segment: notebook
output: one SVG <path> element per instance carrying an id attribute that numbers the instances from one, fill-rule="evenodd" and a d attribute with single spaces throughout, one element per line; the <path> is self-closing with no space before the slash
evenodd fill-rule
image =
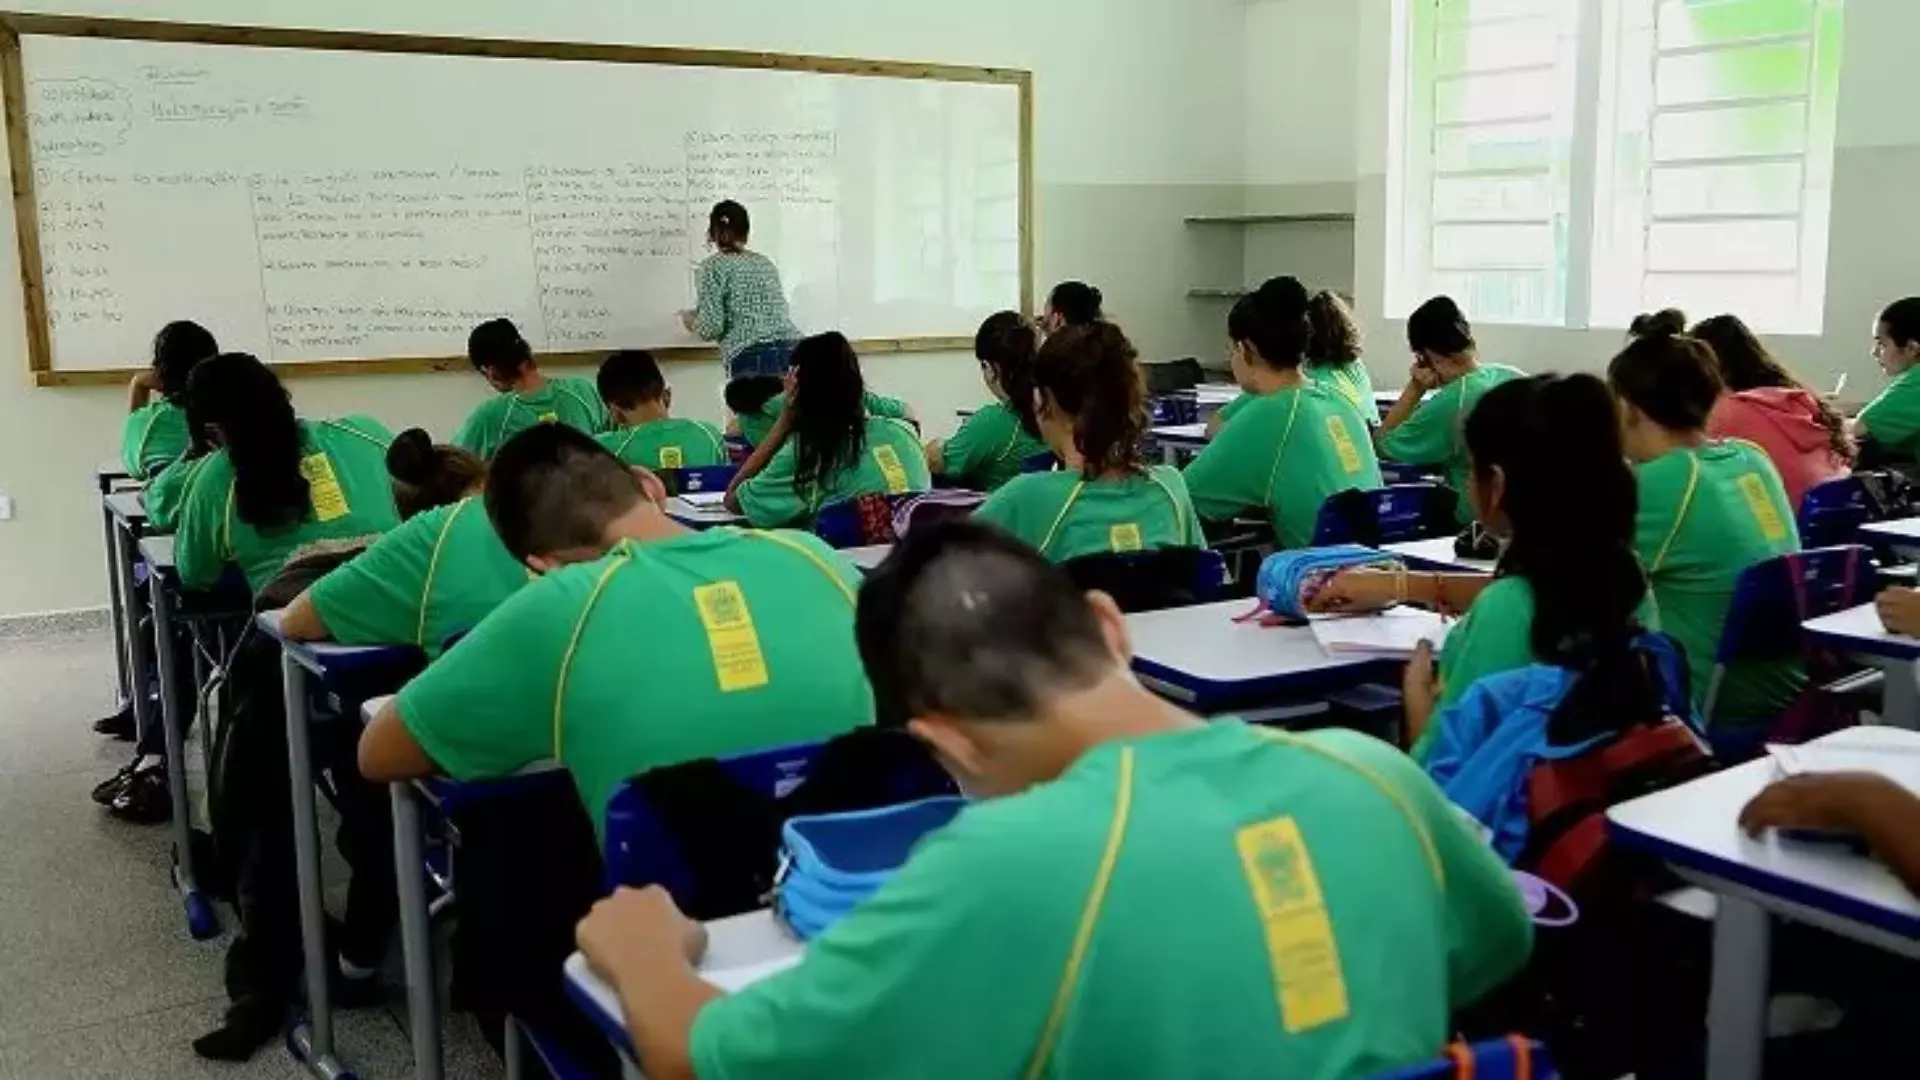
<path id="1" fill-rule="evenodd" d="M 1840 741 L 1828 740 L 1819 744 L 1792 746 L 1771 743 L 1767 750 L 1781 776 L 1846 772 L 1865 772 L 1879 774 L 1920 797 L 1920 749 L 1910 739 L 1898 742 L 1875 738 L 1875 733 L 1869 729 L 1859 729 Z"/>
<path id="2" fill-rule="evenodd" d="M 702 508 L 718 508 L 722 506 L 726 496 L 725 490 L 708 492 L 693 492 L 685 493 L 679 496 L 685 502 L 695 507 Z"/>
<path id="3" fill-rule="evenodd" d="M 1436 613 L 1412 607 L 1397 607 L 1381 613 L 1362 616 L 1339 616 L 1316 618 L 1309 623 L 1319 645 L 1329 654 L 1349 656 L 1359 654 L 1389 659 L 1412 657 L 1422 640 L 1430 642 L 1436 654 L 1444 645 L 1449 627 L 1448 621 Z"/>

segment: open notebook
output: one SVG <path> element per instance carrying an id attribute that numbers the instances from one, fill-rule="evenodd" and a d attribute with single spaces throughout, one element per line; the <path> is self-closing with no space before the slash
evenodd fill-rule
<path id="1" fill-rule="evenodd" d="M 1359 616 L 1331 616 L 1311 619 L 1310 625 L 1317 642 L 1330 654 L 1348 655 L 1363 654 L 1387 659 L 1411 657 L 1422 640 L 1430 642 L 1436 654 L 1444 645 L 1449 627 L 1449 621 L 1432 612 L 1412 607 L 1398 607 L 1378 614 Z"/>

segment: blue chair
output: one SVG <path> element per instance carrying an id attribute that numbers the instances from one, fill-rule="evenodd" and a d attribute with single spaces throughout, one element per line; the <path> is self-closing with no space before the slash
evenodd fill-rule
<path id="1" fill-rule="evenodd" d="M 1449 1046 L 1445 1054 L 1432 1062 L 1395 1071 L 1379 1076 L 1375 1080 L 1557 1080 L 1558 1074 L 1553 1067 L 1550 1054 L 1539 1043 L 1517 1036 L 1510 1036 L 1502 1040 L 1490 1040 L 1470 1045 L 1457 1043 Z"/>
<path id="2" fill-rule="evenodd" d="M 727 435 L 724 440 L 724 444 L 729 456 L 729 460 L 736 465 L 743 464 L 750 456 L 755 447 L 742 436 L 736 435 Z"/>
<path id="3" fill-rule="evenodd" d="M 1100 590 L 1109 594 L 1124 613 L 1132 614 L 1207 603 L 1219 598 L 1226 584 L 1227 564 L 1224 554 L 1204 548 L 1166 548 L 1153 551 L 1090 555 L 1064 562 L 1060 566 L 1080 590 Z"/>
<path id="4" fill-rule="evenodd" d="M 1872 521 L 1875 516 L 1864 486 L 1857 477 L 1850 475 L 1817 484 L 1806 491 L 1798 511 L 1798 525 L 1803 545 L 1809 548 L 1819 548 L 1852 543 L 1856 540 L 1860 527 Z"/>
<path id="5" fill-rule="evenodd" d="M 1701 712 L 1717 750 L 1737 761 L 1755 747 L 1722 745 L 1728 737 L 1714 730 L 1718 721 L 1730 719 L 1742 730 L 1755 730 L 1753 721 L 1772 718 L 1722 718 L 1718 714 L 1719 700 L 1729 668 L 1734 664 L 1798 659 L 1806 653 L 1803 622 L 1867 603 L 1878 586 L 1867 547 L 1847 544 L 1780 556 L 1750 567 L 1738 578 Z M 1765 724 L 1760 724 L 1758 737 L 1765 738 Z"/>
<path id="6" fill-rule="evenodd" d="M 1456 516 L 1457 496 L 1451 488 L 1432 483 L 1389 486 L 1372 491 L 1346 491 L 1327 498 L 1320 511 L 1313 543 L 1315 547 L 1353 543 L 1374 546 L 1453 535 L 1459 528 Z"/>
<path id="7" fill-rule="evenodd" d="M 687 467 L 678 469 L 661 470 L 659 474 L 670 495 L 719 491 L 725 491 L 739 471 L 738 464 Z"/>

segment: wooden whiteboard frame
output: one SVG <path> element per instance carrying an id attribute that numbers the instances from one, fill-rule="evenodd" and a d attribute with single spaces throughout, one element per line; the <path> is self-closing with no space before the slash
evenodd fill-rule
<path id="1" fill-rule="evenodd" d="M 53 36 L 324 51 L 351 51 L 790 71 L 853 76 L 1011 85 L 1019 88 L 1019 268 L 1021 309 L 1031 312 L 1034 302 L 1033 215 L 1033 82 L 1027 70 L 742 51 L 309 30 L 0 12 L 0 94 L 3 98 L 26 320 L 29 368 L 37 387 L 124 383 L 138 368 L 67 371 L 53 369 L 21 42 L 21 36 Z M 431 372 L 467 369 L 467 357 L 457 355 L 287 362 L 273 365 L 281 374 L 298 377 Z M 970 337 L 908 337 L 856 341 L 855 348 L 866 354 L 970 350 Z M 669 361 L 709 361 L 718 355 L 712 347 L 654 349 L 656 356 Z M 541 361 L 564 365 L 596 362 L 606 350 L 541 352 Z"/>

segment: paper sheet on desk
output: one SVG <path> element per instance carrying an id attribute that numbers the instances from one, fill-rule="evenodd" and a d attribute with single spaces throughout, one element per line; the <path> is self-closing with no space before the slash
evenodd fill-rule
<path id="1" fill-rule="evenodd" d="M 1341 616 L 1313 619 L 1310 625 L 1317 641 L 1328 654 L 1368 654 L 1386 658 L 1410 658 L 1422 640 L 1430 642 L 1436 654 L 1444 645 L 1449 627 L 1448 622 L 1438 614 L 1416 608 L 1400 607 L 1379 614 L 1363 616 Z"/>
<path id="2" fill-rule="evenodd" d="M 1774 744 L 1768 746 L 1768 752 L 1782 776 L 1844 772 L 1864 772 L 1882 775 L 1920 797 L 1920 751 L 1911 744 L 1876 744 L 1867 730 L 1861 728 L 1857 736 L 1839 744 L 1789 746 Z"/>
<path id="3" fill-rule="evenodd" d="M 713 492 L 695 492 L 685 493 L 679 496 L 684 501 L 692 506 L 707 509 L 719 508 L 723 505 L 726 494 L 723 490 Z"/>

